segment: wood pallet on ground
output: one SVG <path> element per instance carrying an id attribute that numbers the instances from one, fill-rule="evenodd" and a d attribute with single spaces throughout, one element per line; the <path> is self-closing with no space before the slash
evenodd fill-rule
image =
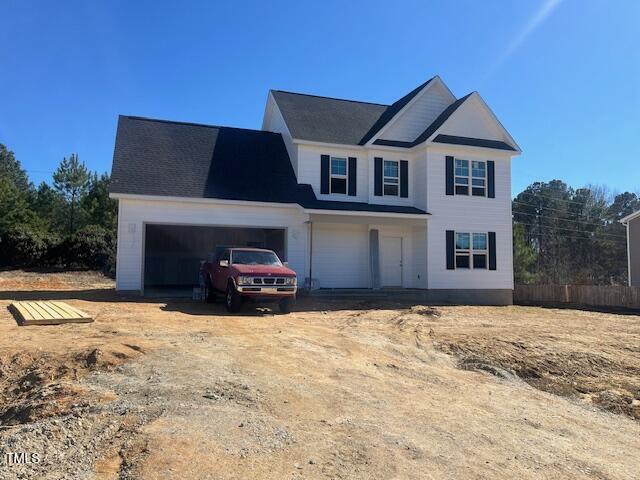
<path id="1" fill-rule="evenodd" d="M 22 301 L 12 303 L 10 306 L 16 316 L 20 325 L 53 325 L 69 323 L 86 323 L 93 322 L 93 319 L 86 313 L 63 302 L 55 301 Z"/>

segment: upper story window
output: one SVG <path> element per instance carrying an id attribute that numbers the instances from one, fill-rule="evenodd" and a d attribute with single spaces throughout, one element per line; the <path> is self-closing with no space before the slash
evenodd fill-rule
<path id="1" fill-rule="evenodd" d="M 347 194 L 347 158 L 331 157 L 330 164 L 330 193 L 335 194 Z"/>
<path id="2" fill-rule="evenodd" d="M 456 195 L 470 195 L 470 191 L 473 196 L 486 196 L 487 176 L 486 161 L 472 161 L 461 159 L 455 159 L 455 191 Z"/>
<path id="3" fill-rule="evenodd" d="M 386 196 L 399 196 L 399 161 L 384 160 L 383 169 L 383 194 Z"/>
<path id="4" fill-rule="evenodd" d="M 487 237 L 487 233 L 470 233 L 456 232 L 455 243 L 455 268 L 460 268 L 487 269 L 488 262 L 487 261 L 488 250 Z"/>

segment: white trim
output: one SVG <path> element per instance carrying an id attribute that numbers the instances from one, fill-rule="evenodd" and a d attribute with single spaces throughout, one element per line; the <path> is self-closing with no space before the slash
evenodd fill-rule
<path id="1" fill-rule="evenodd" d="M 625 223 L 626 228 L 627 250 L 627 256 L 628 278 L 628 286 L 632 286 L 631 267 L 631 262 L 630 239 L 630 231 L 629 224 Z M 640 212 L 636 212 L 636 214 L 631 214 L 634 215 L 640 215 Z M 629 217 L 624 217 L 627 218 Z"/>
<path id="2" fill-rule="evenodd" d="M 619 222 L 623 224 L 627 224 L 632 220 L 638 217 L 640 217 L 640 211 L 637 211 L 621 219 Z"/>
<path id="3" fill-rule="evenodd" d="M 387 131 L 402 115 L 405 112 L 413 106 L 417 101 L 420 98 L 435 85 L 439 83 L 439 84 L 443 85 L 450 96 L 451 103 L 455 102 L 456 98 L 438 75 L 437 75 L 432 78 L 430 82 L 426 85 L 399 111 L 377 132 L 367 141 L 365 145 L 371 147 L 373 146 L 373 142 L 381 137 L 385 131 Z"/>
<path id="4" fill-rule="evenodd" d="M 292 142 L 298 145 L 304 145 L 315 146 L 324 148 L 325 147 L 329 148 L 355 150 L 385 150 L 395 152 L 404 152 L 411 151 L 424 146 L 423 143 L 410 148 L 379 145 L 372 145 L 369 147 L 361 145 L 347 144 L 327 143 L 323 142 L 306 140 L 294 138 Z"/>
<path id="5" fill-rule="evenodd" d="M 267 202 L 236 200 L 229 200 L 213 198 L 183 197 L 148 195 L 114 193 L 110 193 L 108 197 L 115 199 L 149 201 L 162 201 L 188 203 L 211 204 L 232 205 L 261 206 L 287 208 L 294 208 L 301 209 L 302 207 L 296 203 L 285 203 Z"/>
<path id="6" fill-rule="evenodd" d="M 158 196 L 115 193 L 109 193 L 110 198 L 121 200 L 162 201 L 188 203 L 232 205 L 257 206 L 263 206 L 281 208 L 294 208 L 302 210 L 305 213 L 360 216 L 407 218 L 427 219 L 430 214 L 411 214 L 392 212 L 385 212 L 346 210 L 312 209 L 306 209 L 296 203 L 286 204 L 281 203 L 227 200 L 211 198 L 201 198 Z"/>
<path id="7" fill-rule="evenodd" d="M 341 215 L 348 216 L 359 216 L 399 218 L 420 219 L 428 220 L 430 214 L 410 214 L 391 212 L 378 212 L 366 211 L 344 210 L 307 209 L 303 209 L 304 213 L 311 214 Z"/>

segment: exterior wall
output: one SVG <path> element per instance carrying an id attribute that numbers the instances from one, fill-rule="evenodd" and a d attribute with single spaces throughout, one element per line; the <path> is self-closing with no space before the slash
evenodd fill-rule
<path id="1" fill-rule="evenodd" d="M 262 129 L 268 131 L 279 133 L 282 135 L 291 162 L 295 173 L 298 174 L 298 149 L 297 145 L 293 143 L 292 137 L 281 113 L 279 108 L 273 98 L 272 94 L 270 92 L 269 94 L 264 116 Z"/>
<path id="2" fill-rule="evenodd" d="M 390 125 L 380 133 L 380 138 L 388 140 L 407 141 L 414 141 L 425 129 L 429 125 L 442 113 L 446 107 L 456 100 L 451 94 L 440 82 L 436 81 L 434 85 L 426 88 L 422 94 L 415 98 L 415 101 L 409 104 L 404 112 Z"/>
<path id="3" fill-rule="evenodd" d="M 427 155 L 427 172 L 428 186 L 427 209 L 432 215 L 428 223 L 427 242 L 428 289 L 513 289 L 512 221 L 511 212 L 511 168 L 510 157 L 506 153 L 502 158 L 495 153 L 484 155 L 478 149 L 450 148 L 442 150 L 429 147 Z M 465 232 L 496 232 L 496 254 L 497 270 L 446 270 L 446 229 Z M 495 160 L 495 182 L 496 198 L 465 196 L 446 196 L 445 155 L 451 155 L 471 160 Z"/>
<path id="4" fill-rule="evenodd" d="M 368 202 L 373 204 L 392 205 L 415 206 L 415 186 L 412 180 L 414 176 L 415 166 L 415 155 L 409 151 L 370 149 L 368 150 L 369 162 L 369 174 L 368 178 L 369 192 Z M 374 184 L 375 180 L 374 167 L 375 157 L 381 157 L 385 160 L 393 160 L 397 161 L 404 160 L 408 161 L 408 197 L 404 198 L 397 196 L 375 196 Z"/>
<path id="5" fill-rule="evenodd" d="M 299 281 L 303 282 L 308 270 L 306 249 L 308 228 L 304 223 L 307 217 L 298 207 L 275 207 L 256 205 L 219 204 L 201 202 L 119 199 L 119 205 L 116 289 L 122 291 L 142 291 L 144 248 L 144 223 L 262 227 L 286 228 L 286 244 L 289 266 L 298 273 Z"/>
<path id="6" fill-rule="evenodd" d="M 362 149 L 349 149 L 348 145 L 343 148 L 329 147 L 322 147 L 303 144 L 298 144 L 298 183 L 311 185 L 317 198 L 321 200 L 351 201 L 360 202 L 367 202 L 369 197 L 368 185 L 369 165 L 366 150 Z M 321 155 L 324 154 L 342 158 L 353 157 L 357 158 L 356 181 L 356 196 L 350 196 L 346 194 L 321 194 Z"/>
<path id="7" fill-rule="evenodd" d="M 629 272 L 630 286 L 640 286 L 640 217 L 637 217 L 629 222 L 627 227 L 628 229 L 628 238 Z"/>

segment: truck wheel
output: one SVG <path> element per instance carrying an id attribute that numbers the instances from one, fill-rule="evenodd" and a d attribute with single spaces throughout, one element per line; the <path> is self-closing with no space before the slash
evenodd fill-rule
<path id="1" fill-rule="evenodd" d="M 209 303 L 215 303 L 216 299 L 216 294 L 213 287 L 212 283 L 210 279 L 207 279 L 206 286 L 206 302 Z"/>
<path id="2" fill-rule="evenodd" d="M 236 313 L 240 311 L 241 307 L 241 297 L 236 290 L 232 284 L 228 284 L 225 300 L 225 304 L 228 311 L 232 313 Z"/>
<path id="3" fill-rule="evenodd" d="M 280 312 L 285 314 L 291 312 L 293 307 L 294 303 L 293 299 L 289 298 L 285 298 L 285 299 L 280 300 L 279 305 Z"/>

